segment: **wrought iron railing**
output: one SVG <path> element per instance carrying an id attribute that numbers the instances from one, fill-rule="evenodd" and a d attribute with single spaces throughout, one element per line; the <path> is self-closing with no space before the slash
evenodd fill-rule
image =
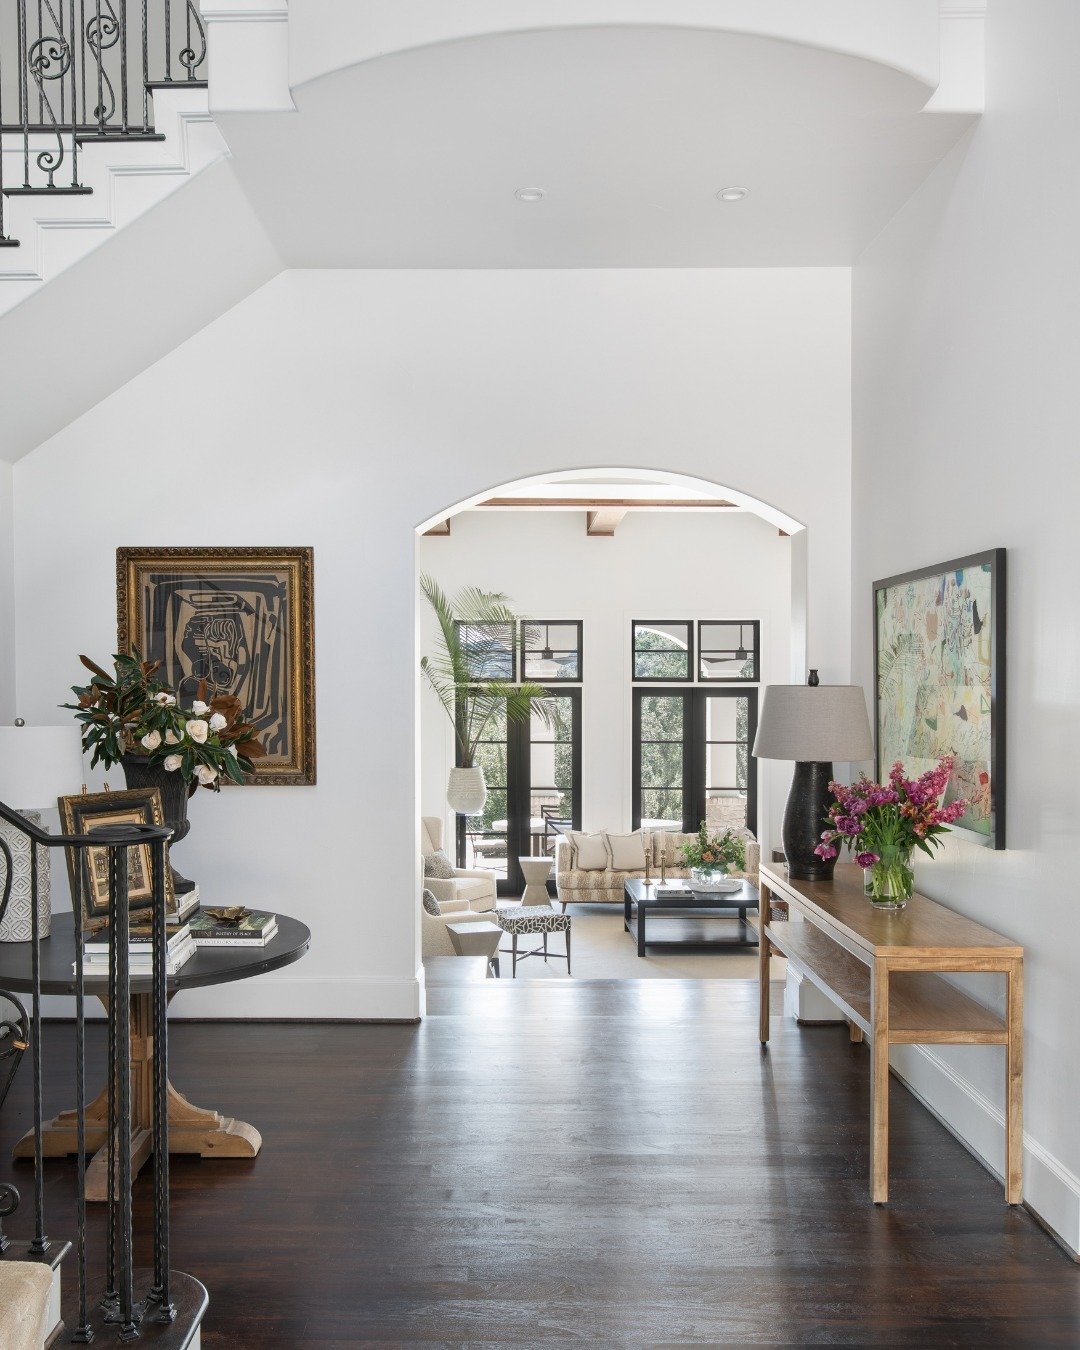
<path id="1" fill-rule="evenodd" d="M 0 0 L 0 244 L 18 244 L 4 232 L 4 198 L 14 195 L 91 192 L 80 179 L 80 148 L 86 141 L 159 139 L 153 126 L 152 101 L 154 89 L 205 85 L 206 39 L 196 0 Z M 14 173 L 5 165 L 5 151 Z"/>
<path id="2" fill-rule="evenodd" d="M 41 949 L 42 938 L 38 896 L 41 848 L 108 849 L 110 954 L 107 985 L 108 1027 L 107 1207 L 104 1293 L 91 1304 L 87 1281 L 85 1017 L 85 989 L 80 895 L 74 897 L 72 921 L 75 927 L 75 1053 L 78 1319 L 67 1338 L 73 1343 L 86 1343 L 110 1329 L 120 1343 L 134 1340 L 149 1323 L 172 1323 L 176 1315 L 171 1286 L 169 1211 L 169 1145 L 167 1091 L 167 1023 L 165 866 L 169 829 L 155 826 L 121 825 L 99 827 L 84 835 L 51 835 L 0 802 L 0 818 L 29 840 L 31 889 L 31 1006 L 29 1023 L 15 1019 L 11 1026 L 25 1049 L 27 1031 L 33 1076 L 34 1192 L 34 1234 L 26 1250 L 31 1259 L 48 1259 L 54 1243 L 46 1234 L 43 1176 L 43 1049 Z M 128 847 L 149 846 L 152 878 L 153 1131 L 153 1275 L 147 1298 L 136 1303 L 133 1252 L 132 1170 L 132 1076 L 130 1050 L 131 979 L 129 938 Z M 11 845 L 0 835 L 0 865 L 6 869 L 0 914 L 1 923 L 11 895 L 14 867 Z M 0 1212 L 10 1214 L 19 1199 L 13 1187 L 0 1184 Z M 16 1008 L 22 1008 L 17 999 L 5 994 Z M 83 869 L 75 867 L 72 874 L 81 879 Z"/>

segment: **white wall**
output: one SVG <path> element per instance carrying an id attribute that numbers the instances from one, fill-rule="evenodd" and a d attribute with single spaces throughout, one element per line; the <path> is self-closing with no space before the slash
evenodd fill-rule
<path id="1" fill-rule="evenodd" d="M 810 661 L 831 681 L 849 674 L 850 309 L 847 269 L 781 271 L 285 272 L 25 458 L 16 468 L 19 685 L 27 719 L 51 717 L 76 673 L 76 653 L 109 653 L 115 642 L 114 550 L 118 544 L 309 544 L 315 547 L 319 786 L 312 788 L 250 788 L 192 799 L 192 833 L 178 851 L 179 864 L 214 899 L 278 906 L 311 922 L 312 952 L 296 967 L 244 984 L 186 994 L 173 1005 L 176 1015 L 409 1016 L 418 1012 L 416 703 L 415 526 L 489 486 L 536 473 L 609 465 L 695 474 L 782 507 L 809 527 Z"/>
<path id="2" fill-rule="evenodd" d="M 15 676 L 16 672 L 14 618 L 14 560 L 13 527 L 14 489 L 12 466 L 0 459 L 0 725 L 11 723 L 16 715 L 15 706 Z"/>
<path id="3" fill-rule="evenodd" d="M 762 683 L 787 682 L 791 650 L 790 538 L 781 537 L 776 527 L 746 513 L 630 513 L 610 539 L 587 536 L 585 512 L 501 511 L 488 509 L 461 513 L 453 519 L 449 536 L 420 539 L 420 570 L 431 573 L 450 595 L 468 584 L 506 593 L 517 612 L 532 619 L 582 619 L 584 626 L 582 705 L 582 824 L 585 829 L 632 828 L 631 688 L 630 627 L 633 619 L 759 619 L 762 624 Z M 451 822 L 445 799 L 447 772 L 454 759 L 453 730 L 434 693 L 427 688 L 422 695 L 421 752 L 421 804 L 424 814 L 440 815 Z M 783 776 L 776 791 L 770 762 L 762 762 L 759 834 L 778 840 L 784 801 Z M 436 628 L 432 615 L 421 612 L 426 651 Z"/>
<path id="4" fill-rule="evenodd" d="M 854 272 L 854 647 L 857 679 L 871 682 L 870 585 L 873 579 L 1002 544 L 1009 549 L 1008 852 L 995 853 L 957 842 L 918 872 L 925 892 L 1023 942 L 1026 950 L 1026 1197 L 1074 1249 L 1080 1248 L 1080 1077 L 1080 1029 L 1076 998 L 1080 937 L 1075 865 L 1080 849 L 1076 775 L 1080 698 L 1080 614 L 1076 602 L 1080 571 L 1075 522 L 1080 485 L 1080 411 L 1075 390 L 1080 361 L 1080 162 L 1073 152 L 1080 132 L 1080 91 L 1073 68 L 1080 45 L 1080 7 L 1049 0 L 993 0 L 987 16 L 987 111 L 982 123 L 865 254 Z M 1002 1165 L 1003 1051 L 942 1050 L 933 1056 L 907 1051 L 901 1059 L 905 1073 L 999 1171 Z"/>

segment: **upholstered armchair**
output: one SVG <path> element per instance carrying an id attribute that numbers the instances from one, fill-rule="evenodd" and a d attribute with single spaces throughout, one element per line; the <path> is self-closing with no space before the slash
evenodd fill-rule
<path id="1" fill-rule="evenodd" d="M 426 876 L 422 884 L 434 894 L 445 914 L 455 902 L 464 902 L 461 908 L 475 913 L 493 910 L 496 906 L 496 876 L 491 870 L 453 868 L 453 877 L 444 879 Z M 421 817 L 421 849 L 424 856 L 443 848 L 443 821 L 437 817 Z"/>
<path id="2" fill-rule="evenodd" d="M 447 927 L 450 923 L 479 922 L 492 922 L 491 911 L 478 911 L 470 909 L 466 901 L 453 901 L 449 910 L 445 909 L 437 916 L 429 914 L 421 905 L 420 909 L 422 950 L 422 959 L 426 961 L 437 956 L 452 956 L 456 955 Z"/>

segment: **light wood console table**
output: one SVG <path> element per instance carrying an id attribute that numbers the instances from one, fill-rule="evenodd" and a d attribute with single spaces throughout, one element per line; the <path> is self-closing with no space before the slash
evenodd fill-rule
<path id="1" fill-rule="evenodd" d="M 900 1044 L 992 1044 L 1005 1046 L 1006 1132 L 1005 1193 L 1010 1206 L 1022 1199 L 1022 1155 L 1023 947 L 919 894 L 901 911 L 878 911 L 863 893 L 862 870 L 851 864 L 837 866 L 833 882 L 791 881 L 784 865 L 760 867 L 760 1041 L 768 1044 L 770 1015 L 769 958 L 774 948 L 839 1007 L 856 1042 L 868 1037 L 871 1056 L 871 1199 L 878 1204 L 888 1200 L 888 1098 L 889 1046 Z M 1005 1019 L 965 995 L 940 974 L 970 972 L 1003 973 L 1008 981 Z M 772 899 L 783 900 L 804 922 L 773 919 Z"/>

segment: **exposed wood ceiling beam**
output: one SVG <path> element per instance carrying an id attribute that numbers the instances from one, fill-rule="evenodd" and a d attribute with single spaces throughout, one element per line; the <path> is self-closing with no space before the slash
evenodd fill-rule
<path id="1" fill-rule="evenodd" d="M 591 537 L 613 537 L 617 527 L 627 513 L 625 508 L 606 507 L 587 511 L 587 534 Z"/>
<path id="2" fill-rule="evenodd" d="M 451 518 L 447 517 L 424 532 L 423 537 L 449 536 L 451 533 Z"/>

